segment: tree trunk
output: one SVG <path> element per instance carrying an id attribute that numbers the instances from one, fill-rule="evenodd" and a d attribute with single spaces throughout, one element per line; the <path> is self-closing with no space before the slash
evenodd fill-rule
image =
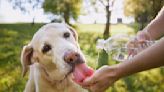
<path id="1" fill-rule="evenodd" d="M 109 30 L 110 26 L 110 21 L 111 11 L 109 10 L 109 6 L 110 5 L 106 6 L 106 15 L 107 13 L 106 19 L 107 17 L 106 26 L 103 34 L 103 38 L 106 39 L 110 36 L 109 32 L 110 34 Z M 104 65 L 108 65 L 109 56 L 108 55 L 105 50 L 102 50 L 100 53 L 100 55 L 98 61 L 98 67 L 96 68 L 99 68 Z"/>
<path id="2" fill-rule="evenodd" d="M 69 25 L 70 25 L 69 18 L 69 11 L 65 11 L 67 12 L 64 12 L 64 21 Z"/>
<path id="3" fill-rule="evenodd" d="M 66 8 L 64 12 L 64 20 L 69 26 L 70 24 L 70 8 L 68 3 L 66 3 L 65 6 Z"/>
<path id="4" fill-rule="evenodd" d="M 107 19 L 105 29 L 103 35 L 104 39 L 107 39 L 110 35 L 109 34 L 110 22 L 111 11 L 109 10 L 109 6 L 106 6 L 106 10 L 107 16 L 106 17 Z"/>
<path id="5" fill-rule="evenodd" d="M 31 24 L 31 26 L 34 26 L 35 22 L 35 18 L 34 16 Z"/>

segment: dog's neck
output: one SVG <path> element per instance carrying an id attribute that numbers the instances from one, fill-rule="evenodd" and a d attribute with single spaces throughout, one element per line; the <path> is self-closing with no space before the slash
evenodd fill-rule
<path id="1" fill-rule="evenodd" d="M 68 77 L 70 77 L 66 75 L 63 79 L 59 80 L 52 79 L 48 73 L 48 70 L 47 72 L 46 67 L 45 69 L 43 65 L 40 65 L 41 73 L 41 77 L 52 85 L 60 84 L 68 80 L 67 76 Z"/>
<path id="2" fill-rule="evenodd" d="M 77 86 L 71 79 L 70 77 L 72 76 L 70 75 L 61 80 L 54 80 L 49 77 L 50 76 L 46 74 L 48 73 L 44 70 L 43 71 L 41 74 L 41 75 L 46 82 L 53 88 L 55 89 L 53 90 L 57 90 L 53 92 L 82 92 L 77 90 L 80 90 L 76 88 Z"/>

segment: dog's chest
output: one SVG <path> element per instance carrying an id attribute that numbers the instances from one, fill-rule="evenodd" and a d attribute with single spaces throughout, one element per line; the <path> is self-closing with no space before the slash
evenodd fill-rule
<path id="1" fill-rule="evenodd" d="M 67 80 L 62 83 L 59 83 L 52 85 L 47 81 L 42 79 L 41 77 L 39 82 L 38 80 L 38 87 L 35 88 L 37 88 L 36 92 L 89 92 L 87 91 L 84 89 L 83 89 L 79 86 Z"/>
<path id="2" fill-rule="evenodd" d="M 63 87 L 59 87 L 59 84 L 56 88 L 56 86 L 52 87 L 54 86 L 43 85 L 39 85 L 41 86 L 39 87 L 37 92 L 88 92 L 86 91 L 85 91 L 81 88 L 79 87 L 75 87 L 71 86 L 73 87 L 66 86 L 62 85 L 64 86 L 60 85 Z"/>

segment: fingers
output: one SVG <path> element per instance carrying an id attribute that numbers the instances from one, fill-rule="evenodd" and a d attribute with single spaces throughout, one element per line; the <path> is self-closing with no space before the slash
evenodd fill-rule
<path id="1" fill-rule="evenodd" d="M 96 84 L 94 80 L 94 79 L 93 75 L 92 77 L 89 77 L 83 81 L 84 82 L 80 84 L 82 87 L 89 90 L 89 92 L 98 92 L 94 90 L 98 89 L 96 88 Z M 99 88 L 99 87 L 98 86 L 98 88 Z"/>
<path id="2" fill-rule="evenodd" d="M 128 53 L 129 57 L 133 56 L 145 49 L 150 46 L 149 42 L 146 41 L 148 41 L 147 38 L 146 38 L 142 35 L 138 35 L 137 37 L 129 42 L 128 42 L 127 46 L 128 50 Z"/>
<path id="3" fill-rule="evenodd" d="M 137 35 L 136 39 L 137 37 L 137 40 L 142 41 L 146 40 L 146 37 L 142 34 L 138 35 Z"/>
<path id="4" fill-rule="evenodd" d="M 102 87 L 97 84 L 93 85 L 88 88 L 91 92 L 104 92 L 100 90 L 102 90 Z"/>
<path id="5" fill-rule="evenodd" d="M 90 89 L 92 92 L 102 92 L 98 89 L 100 89 L 100 85 L 99 87 L 96 83 L 95 85 L 91 86 Z"/>
<path id="6" fill-rule="evenodd" d="M 96 83 L 94 76 L 92 76 L 87 78 L 82 82 L 84 83 L 81 83 L 82 86 L 87 87 L 92 85 Z"/>
<path id="7" fill-rule="evenodd" d="M 102 83 L 97 83 L 91 86 L 90 87 L 90 91 L 93 92 L 105 92 L 105 91 L 110 85 L 106 82 L 104 83 L 100 82 Z"/>
<path id="8" fill-rule="evenodd" d="M 92 91 L 90 90 L 90 86 L 82 86 L 82 88 L 89 90 L 91 91 L 88 92 Z"/>

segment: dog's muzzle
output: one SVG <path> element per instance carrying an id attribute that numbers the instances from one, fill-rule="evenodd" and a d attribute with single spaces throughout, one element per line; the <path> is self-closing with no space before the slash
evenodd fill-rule
<path id="1" fill-rule="evenodd" d="M 73 67 L 71 68 L 74 68 L 76 64 L 80 64 L 85 62 L 81 55 L 79 53 L 72 51 L 67 51 L 66 53 L 65 51 L 64 57 L 64 61 L 70 65 Z"/>

